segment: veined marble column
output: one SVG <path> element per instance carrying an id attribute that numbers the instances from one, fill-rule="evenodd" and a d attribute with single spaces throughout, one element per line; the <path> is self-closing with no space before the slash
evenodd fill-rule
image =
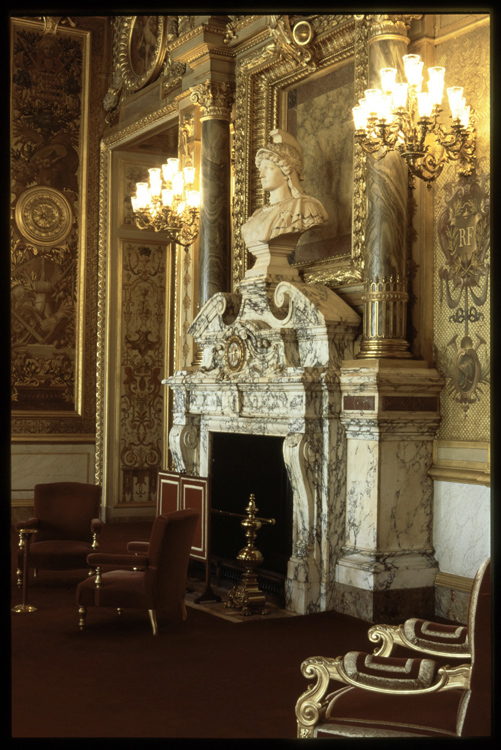
<path id="1" fill-rule="evenodd" d="M 437 371 L 428 367 L 426 362 L 379 360 L 365 361 L 343 361 L 340 373 L 342 400 L 341 422 L 345 426 L 347 441 L 347 501 L 344 545 L 336 566 L 336 610 L 370 621 L 389 621 L 414 615 L 434 616 L 434 580 L 438 570 L 432 542 L 433 483 L 429 471 L 432 461 L 433 440 L 440 421 L 439 395 L 444 383 Z"/>
<path id="2" fill-rule="evenodd" d="M 408 170 L 406 162 L 398 152 L 392 151 L 379 161 L 369 155 L 367 159 L 367 202 L 365 274 L 363 338 L 358 358 L 408 358 L 412 356 L 406 336 L 407 301 L 406 254 L 407 199 L 408 189 Z M 369 60 L 368 88 L 380 88 L 380 68 L 390 67 L 397 69 L 397 80 L 406 80 L 403 76 L 403 55 L 407 54 L 408 37 L 406 24 L 410 23 L 411 16 L 379 16 L 369 16 L 368 56 Z"/>
<path id="3" fill-rule="evenodd" d="M 190 98 L 201 106 L 202 135 L 201 142 L 201 203 L 200 214 L 198 303 L 200 310 L 212 295 L 221 292 L 229 292 L 231 287 L 231 190 L 230 118 L 233 100 L 231 84 L 208 81 L 194 88 Z"/>

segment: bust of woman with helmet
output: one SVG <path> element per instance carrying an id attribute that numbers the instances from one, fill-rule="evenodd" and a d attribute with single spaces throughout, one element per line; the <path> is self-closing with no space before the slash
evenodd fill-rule
<path id="1" fill-rule="evenodd" d="M 285 131 L 277 129 L 270 132 L 271 141 L 266 147 L 259 149 L 256 155 L 256 163 L 263 187 L 270 194 L 269 203 L 254 212 L 252 216 L 240 227 L 245 244 L 248 248 L 258 244 L 267 243 L 274 238 L 284 234 L 300 234 L 312 227 L 325 223 L 328 219 L 328 214 L 320 201 L 305 194 L 300 182 L 303 176 L 303 156 L 301 147 L 295 138 Z"/>

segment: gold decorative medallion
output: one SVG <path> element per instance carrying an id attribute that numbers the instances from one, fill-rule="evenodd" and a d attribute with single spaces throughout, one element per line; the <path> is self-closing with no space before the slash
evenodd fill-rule
<path id="1" fill-rule="evenodd" d="M 127 91 L 137 91 L 150 82 L 159 72 L 164 60 L 166 49 L 165 45 L 167 16 L 128 16 L 122 28 L 119 46 L 119 65 L 124 85 Z"/>
<path id="2" fill-rule="evenodd" d="M 69 235 L 73 221 L 73 216 L 71 206 L 64 194 L 57 190 L 48 187 L 38 186 L 26 190 L 20 197 L 15 208 L 15 218 L 17 226 L 22 235 L 32 243 L 40 245 L 54 245 L 62 242 Z"/>
<path id="3" fill-rule="evenodd" d="M 246 347 L 244 342 L 238 335 L 233 335 L 228 338 L 225 349 L 225 362 L 228 369 L 232 372 L 237 372 L 241 370 L 245 364 L 246 354 Z"/>

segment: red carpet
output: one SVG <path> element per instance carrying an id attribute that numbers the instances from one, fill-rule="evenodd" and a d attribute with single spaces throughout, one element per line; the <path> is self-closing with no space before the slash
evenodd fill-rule
<path id="1" fill-rule="evenodd" d="M 39 610 L 30 614 L 12 614 L 12 737 L 17 738 L 277 738 L 292 739 L 296 737 L 295 702 L 308 685 L 300 670 L 301 661 L 315 655 L 336 656 L 352 649 L 368 649 L 367 623 L 332 612 L 272 620 L 255 616 L 242 623 L 233 623 L 189 607 L 187 622 L 171 622 L 158 617 L 159 635 L 153 637 L 147 613 L 128 609 L 119 617 L 115 610 L 89 608 L 86 630 L 80 632 L 74 590 L 86 571 L 63 572 L 41 571 L 36 579 L 30 576 L 29 602 Z M 149 538 L 150 524 L 108 524 L 103 532 L 100 551 L 124 551 L 127 540 Z M 15 565 L 12 567 L 12 605 L 22 602 L 21 591 L 15 586 Z M 14 534 L 13 559 L 16 552 Z"/>

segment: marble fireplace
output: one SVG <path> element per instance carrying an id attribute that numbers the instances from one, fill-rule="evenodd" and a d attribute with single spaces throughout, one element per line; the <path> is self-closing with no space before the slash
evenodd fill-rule
<path id="1" fill-rule="evenodd" d="M 334 608 L 333 594 L 336 562 L 343 544 L 346 519 L 346 434 L 340 420 L 341 404 L 340 371 L 342 361 L 353 358 L 353 344 L 360 325 L 360 316 L 335 293 L 325 286 L 304 283 L 286 258 L 297 239 L 278 238 L 263 249 L 254 267 L 249 270 L 235 293 L 217 293 L 206 303 L 189 329 L 202 355 L 200 366 L 177 372 L 164 382 L 173 390 L 174 414 L 169 443 L 176 470 L 208 477 L 210 470 L 213 433 L 283 436 L 283 455 L 293 497 L 292 553 L 287 565 L 285 599 L 287 609 L 302 614 Z"/>
<path id="2" fill-rule="evenodd" d="M 433 482 L 429 474 L 434 436 L 440 420 L 439 396 L 444 383 L 436 370 L 423 361 L 388 359 L 353 359 L 354 341 L 360 330 L 360 316 L 327 286 L 304 283 L 287 259 L 296 241 L 285 236 L 271 241 L 254 253 L 257 260 L 234 293 L 216 293 L 203 307 L 189 329 L 201 354 L 200 365 L 178 372 L 163 382 L 173 390 L 173 424 L 168 439 L 176 471 L 209 477 L 214 433 L 283 437 L 283 458 L 292 491 L 292 550 L 285 578 L 285 605 L 288 610 L 303 614 L 331 609 L 371 621 L 397 619 L 417 613 L 434 613 L 434 581 L 438 569 L 432 542 Z"/>

